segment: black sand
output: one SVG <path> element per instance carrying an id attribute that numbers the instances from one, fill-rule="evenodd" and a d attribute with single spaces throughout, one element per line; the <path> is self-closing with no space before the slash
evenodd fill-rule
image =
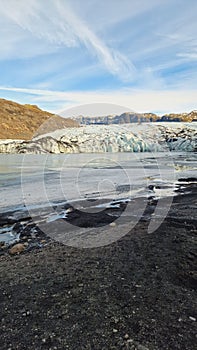
<path id="1" fill-rule="evenodd" d="M 12 256 L 4 249 L 0 257 L 1 295 L 0 311 L 1 315 L 1 350 L 32 349 L 72 349 L 107 350 L 111 349 L 190 350 L 196 349 L 196 281 L 197 277 L 196 268 L 196 224 L 197 190 L 195 185 L 189 185 L 185 194 L 176 197 L 167 218 L 156 232 L 148 234 L 147 229 L 148 221 L 143 219 L 128 234 L 118 241 L 106 247 L 90 249 L 80 249 L 68 247 L 50 240 L 47 245 L 35 245 L 35 249 L 30 249 L 19 255 Z"/>

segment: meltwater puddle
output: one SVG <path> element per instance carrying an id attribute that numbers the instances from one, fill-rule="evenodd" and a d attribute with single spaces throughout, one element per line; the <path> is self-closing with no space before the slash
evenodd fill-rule
<path id="1" fill-rule="evenodd" d="M 15 226 L 13 225 L 11 226 L 7 226 L 0 228 L 0 242 L 4 242 L 2 243 L 9 245 L 19 241 L 20 235 L 20 234 L 15 232 L 13 228 Z"/>

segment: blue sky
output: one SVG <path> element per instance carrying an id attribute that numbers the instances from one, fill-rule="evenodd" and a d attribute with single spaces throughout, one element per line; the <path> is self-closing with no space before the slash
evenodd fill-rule
<path id="1" fill-rule="evenodd" d="M 197 110 L 197 0 L 191 0 L 98 0 L 18 0 L 0 0 L 0 26 L 1 30 L 0 41 L 0 97 L 14 100 L 19 102 L 36 104 L 43 109 L 58 112 L 74 106 L 90 103 L 106 103 L 117 104 L 141 112 L 149 111 L 161 113 Z"/>

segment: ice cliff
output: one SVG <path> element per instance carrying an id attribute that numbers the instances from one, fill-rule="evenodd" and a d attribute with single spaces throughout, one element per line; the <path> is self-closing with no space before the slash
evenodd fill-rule
<path id="1" fill-rule="evenodd" d="M 63 129 L 50 133 L 46 133 L 29 141 L 11 140 L 0 140 L 0 153 L 31 153 L 36 154 L 51 153 L 55 154 L 62 153 L 93 153 L 116 152 L 137 152 L 164 151 L 168 150 L 172 151 L 197 151 L 197 123 L 146 123 L 148 124 L 135 125 L 131 124 L 107 126 L 105 125 L 91 125 L 79 128 Z"/>

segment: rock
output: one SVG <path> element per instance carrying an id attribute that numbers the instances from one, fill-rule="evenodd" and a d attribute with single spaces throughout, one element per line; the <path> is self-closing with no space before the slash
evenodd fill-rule
<path id="1" fill-rule="evenodd" d="M 117 225 L 115 224 L 117 223 L 113 222 L 108 225 L 111 227 L 115 227 Z"/>
<path id="2" fill-rule="evenodd" d="M 12 247 L 9 249 L 9 254 L 13 255 L 22 253 L 26 248 L 27 244 L 26 243 L 22 244 L 24 243 L 18 243 L 16 244 Z"/>
<path id="3" fill-rule="evenodd" d="M 22 316 L 30 316 L 31 315 L 30 311 L 26 311 L 22 313 Z"/>
<path id="4" fill-rule="evenodd" d="M 129 339 L 129 335 L 127 334 L 125 334 L 124 338 L 127 339 Z"/>
<path id="5" fill-rule="evenodd" d="M 138 346 L 137 344 L 137 350 L 150 350 L 148 348 L 144 346 L 139 344 Z"/>
<path id="6" fill-rule="evenodd" d="M 191 316 L 189 316 L 189 319 L 192 321 L 196 321 L 196 318 Z"/>

